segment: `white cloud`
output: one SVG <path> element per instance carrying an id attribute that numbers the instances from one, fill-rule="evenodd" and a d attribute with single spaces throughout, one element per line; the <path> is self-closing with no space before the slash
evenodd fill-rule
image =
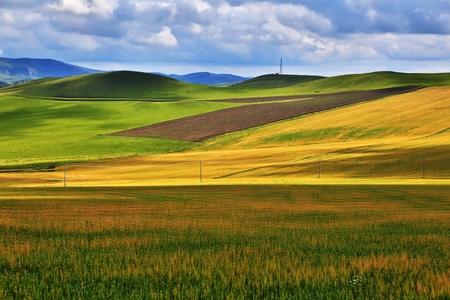
<path id="1" fill-rule="evenodd" d="M 9 10 L 0 10 L 0 24 L 9 24 L 11 25 L 15 23 L 15 19 L 13 11 Z"/>
<path id="2" fill-rule="evenodd" d="M 57 3 L 53 3 L 48 5 L 48 7 L 54 10 L 62 12 L 66 12 L 83 15 L 87 14 L 91 14 L 98 15 L 104 17 L 111 16 L 116 6 L 116 2 L 109 0 L 90 0 L 92 1 L 84 0 L 61 0 Z"/>
<path id="3" fill-rule="evenodd" d="M 164 26 L 161 31 L 157 33 L 151 34 L 148 36 L 146 36 L 142 34 L 138 34 L 134 40 L 139 44 L 144 45 L 146 44 L 151 45 L 157 45 L 165 47 L 173 47 L 177 45 L 178 43 L 177 39 L 172 33 L 170 28 L 166 26 Z"/>
<path id="4" fill-rule="evenodd" d="M 49 7 L 57 11 L 61 11 L 64 12 L 64 11 L 76 14 L 86 14 L 90 13 L 90 10 L 88 6 L 89 5 L 87 1 L 79 0 L 60 0 L 60 2 L 59 3 L 49 4 Z"/>
<path id="5" fill-rule="evenodd" d="M 211 5 L 207 2 L 200 0 L 191 0 L 195 6 L 198 12 L 200 12 L 200 13 L 206 10 L 211 8 Z"/>
<path id="6" fill-rule="evenodd" d="M 196 23 L 189 23 L 189 25 L 188 26 L 190 31 L 194 34 L 200 34 L 202 32 L 202 28 L 200 24 Z"/>
<path id="7" fill-rule="evenodd" d="M 15 56 L 30 56 L 39 55 L 71 61 L 118 61 L 131 63 L 144 62 L 174 62 L 178 64 L 241 65 L 266 66 L 278 63 L 281 56 L 288 62 L 299 65 L 327 65 L 356 66 L 360 60 L 367 66 L 390 66 L 391 62 L 410 60 L 411 65 L 424 61 L 428 62 L 450 60 L 450 0 L 429 1 L 417 0 L 346 0 L 340 1 L 318 0 L 265 0 L 84 0 L 0 0 L 0 45 L 4 55 Z"/>
<path id="8" fill-rule="evenodd" d="M 251 2 L 238 6 L 231 6 L 228 4 L 224 4 L 219 7 L 217 11 L 217 18 L 210 30 L 217 29 L 215 39 L 226 39 L 229 41 L 235 39 L 239 41 L 249 41 L 249 35 L 253 41 L 259 41 L 281 43 L 296 43 L 302 40 L 302 36 L 310 32 L 330 33 L 332 29 L 332 23 L 324 17 L 312 11 L 301 5 L 287 4 L 278 4 L 266 2 L 257 3 Z"/>

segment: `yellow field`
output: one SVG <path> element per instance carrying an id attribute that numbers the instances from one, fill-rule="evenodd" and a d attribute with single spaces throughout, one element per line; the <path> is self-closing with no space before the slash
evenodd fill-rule
<path id="1" fill-rule="evenodd" d="M 298 185 L 239 185 L 154 187 L 0 188 L 0 272 L 0 299 L 6 299 L 448 299 L 450 292 L 450 205 L 447 186 Z"/>
<path id="2" fill-rule="evenodd" d="M 450 102 L 450 87 L 436 87 L 282 122 L 224 136 L 179 153 L 98 160 L 60 166 L 51 172 L 13 172 L 0 174 L 0 298 L 5 299 L 264 299 L 448 299 L 450 292 L 450 125 L 448 121 Z"/>
<path id="3" fill-rule="evenodd" d="M 227 138 L 220 138 L 215 141 L 206 144 L 203 148 L 208 149 L 212 148 L 229 149 L 247 149 L 264 147 L 297 146 L 300 141 L 296 139 L 279 141 L 275 139 L 281 135 L 295 134 L 301 131 L 308 133 L 302 136 L 301 143 L 315 144 L 350 141 L 358 143 L 365 141 L 371 144 L 389 144 L 409 141 L 408 146 L 417 145 L 421 147 L 427 145 L 450 145 L 450 124 L 448 118 L 450 114 L 450 87 L 431 87 L 414 92 L 342 108 L 272 125 L 264 126 L 247 133 L 232 134 Z"/>
<path id="4" fill-rule="evenodd" d="M 117 185 L 166 184 L 231 183 L 301 183 L 321 177 L 321 181 L 340 182 L 346 179 L 368 183 L 371 178 L 411 182 L 413 181 L 447 183 L 450 177 L 450 99 L 450 87 L 431 87 L 414 92 L 329 111 L 232 134 L 217 138 L 182 153 L 113 159 L 66 166 L 66 185 Z M 0 174 L 0 185 L 61 185 L 64 177 L 64 167 L 60 167 L 54 172 L 40 173 Z"/>

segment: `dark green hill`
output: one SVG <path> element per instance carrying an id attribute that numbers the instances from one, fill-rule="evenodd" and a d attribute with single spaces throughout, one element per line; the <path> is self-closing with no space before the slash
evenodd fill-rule
<path id="1" fill-rule="evenodd" d="M 257 89 L 278 88 L 288 87 L 313 81 L 325 78 L 321 76 L 299 75 L 292 75 L 269 74 L 256 77 L 233 86 L 235 88 L 253 88 Z"/>
<path id="2" fill-rule="evenodd" d="M 88 99 L 166 100 L 199 99 L 216 99 L 239 98 L 326 93 L 378 89 L 407 86 L 429 86 L 450 85 L 450 73 L 430 74 L 418 74 L 387 72 L 379 72 L 336 76 L 327 78 L 318 76 L 296 75 L 263 75 L 230 87 L 215 87 L 185 83 L 162 75 L 128 71 L 119 71 L 60 78 L 48 78 L 30 81 L 1 89 L 13 91 L 22 96 L 28 96 L 38 98 L 75 99 Z"/>
<path id="3" fill-rule="evenodd" d="M 184 88 L 188 85 L 181 82 L 167 77 L 153 74 L 129 71 L 119 71 L 115 72 L 111 72 L 88 75 L 77 76 L 51 80 L 31 82 L 24 84 L 22 89 L 17 93 L 24 95 L 44 97 L 65 98 L 116 98 L 157 99 L 173 99 L 179 97 L 178 93 L 180 89 Z"/>

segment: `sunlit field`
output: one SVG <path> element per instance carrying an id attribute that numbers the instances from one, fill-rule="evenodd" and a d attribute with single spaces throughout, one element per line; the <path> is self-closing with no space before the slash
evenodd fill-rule
<path id="1" fill-rule="evenodd" d="M 207 184 L 272 183 L 276 182 L 301 184 L 308 180 L 337 180 L 358 179 L 371 180 L 377 184 L 382 179 L 394 179 L 436 181 L 447 185 L 450 177 L 450 131 L 448 127 L 448 112 L 450 91 L 448 87 L 434 87 L 375 101 L 333 110 L 240 132 L 225 135 L 205 142 L 185 151 L 158 155 L 139 155 L 114 159 L 92 160 L 76 163 L 70 161 L 64 166 L 61 162 L 50 172 L 0 172 L 0 186 L 63 186 L 65 177 L 67 186 L 93 186 L 191 184 Z M 332 125 L 324 120 L 333 120 Z"/>
<path id="2" fill-rule="evenodd" d="M 0 190 L 0 299 L 166 299 L 170 298 L 201 299 L 445 299 L 450 296 L 450 200 L 448 186 L 432 185 L 225 185 L 209 186 L 90 188 L 13 188 Z"/>
<path id="3" fill-rule="evenodd" d="M 299 78 L 291 77 L 280 83 L 271 76 L 221 90 L 166 81 L 143 84 L 142 75 L 121 73 L 30 83 L 5 89 L 0 100 L 3 106 L 3 129 L 0 142 L 0 299 L 450 299 L 450 129 L 448 120 L 450 105 L 450 88 L 433 86 L 447 83 L 448 74 L 414 75 L 383 73 L 346 76 L 295 83 Z M 424 85 L 424 79 L 431 86 L 398 95 L 327 110 L 217 136 L 202 142 L 161 138 L 117 137 L 111 133 L 242 105 L 217 101 L 197 101 L 241 97 L 335 92 L 405 85 Z M 264 89 L 271 77 L 272 84 L 280 88 Z"/>

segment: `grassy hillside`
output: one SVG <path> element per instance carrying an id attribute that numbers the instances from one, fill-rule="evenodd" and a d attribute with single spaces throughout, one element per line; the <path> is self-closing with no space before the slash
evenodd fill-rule
<path id="1" fill-rule="evenodd" d="M 218 99 L 307 94 L 328 93 L 357 90 L 364 90 L 403 86 L 429 86 L 450 85 L 450 74 L 411 74 L 388 72 L 378 72 L 374 73 L 345 75 L 326 78 L 318 76 L 280 75 L 264 75 L 230 87 L 215 87 L 185 83 L 164 76 L 130 71 L 120 71 L 55 79 L 44 79 L 27 82 L 14 87 L 5 88 L 1 91 L 13 92 L 22 96 L 40 98 L 90 100 L 94 99 L 127 100 L 170 100 L 193 99 Z"/>
<path id="2" fill-rule="evenodd" d="M 300 143 L 305 144 L 339 142 L 344 142 L 377 139 L 413 139 L 436 136 L 445 132 L 450 129 L 450 125 L 448 121 L 450 102 L 450 87 L 430 87 L 416 91 L 348 107 L 333 110 L 274 124 L 259 127 L 243 132 L 228 135 L 203 144 L 210 149 L 248 149 L 266 147 L 295 146 Z"/>
<path id="3" fill-rule="evenodd" d="M 346 183 L 352 182 L 357 183 L 419 184 L 424 183 L 447 184 L 450 177 L 450 128 L 448 122 L 448 110 L 450 106 L 450 87 L 431 87 L 414 92 L 329 111 L 226 135 L 213 139 L 181 152 L 111 159 L 67 167 L 71 185 L 96 185 L 113 184 L 136 185 L 198 184 L 201 173 L 203 183 L 217 184 L 244 183 L 301 183 L 315 184 L 319 182 Z M 63 171 L 62 166 L 46 177 L 48 184 L 60 185 Z M 35 183 L 42 179 L 42 175 L 33 175 Z M 320 171 L 320 182 L 317 177 Z"/>
<path id="4" fill-rule="evenodd" d="M 287 87 L 295 85 L 305 83 L 326 78 L 321 76 L 297 75 L 272 74 L 271 74 L 259 76 L 235 85 L 232 87 L 237 88 L 252 88 L 256 89 L 279 88 Z"/>
<path id="5" fill-rule="evenodd" d="M 422 74 L 403 73 L 391 72 L 373 72 L 375 73 L 359 74 L 351 74 L 331 77 L 296 85 L 294 90 L 298 93 L 325 93 L 341 91 L 358 90 L 364 90 L 384 88 L 403 86 L 445 86 L 450 85 L 450 73 Z"/>
<path id="6" fill-rule="evenodd" d="M 110 98 L 114 99 L 121 98 L 144 98 L 148 97 L 156 99 L 169 99 L 176 98 L 178 93 L 184 91 L 187 85 L 167 77 L 151 74 L 136 72 L 121 71 L 115 72 L 103 73 L 70 77 L 32 84 L 25 85 L 18 93 L 21 95 L 29 95 L 41 97 L 70 98 Z"/>
<path id="7" fill-rule="evenodd" d="M 450 107 L 450 87 L 431 87 L 414 92 L 321 113 L 222 136 L 180 153 L 146 156 L 114 160 L 115 171 L 106 166 L 112 162 L 100 163 L 90 170 L 89 175 L 81 175 L 86 171 L 84 166 L 70 168 L 70 173 L 78 179 L 73 184 L 103 185 L 107 176 L 109 182 L 119 182 L 123 184 L 176 184 L 180 182 L 199 183 L 199 166 L 202 166 L 202 178 L 204 183 L 240 183 L 253 182 L 309 183 L 326 182 L 332 178 L 338 178 L 340 183 L 346 182 L 343 178 L 359 179 L 363 183 L 373 182 L 372 178 L 394 178 L 398 180 L 383 182 L 400 184 L 405 182 L 417 184 L 425 182 L 442 183 L 450 176 L 450 128 L 448 122 L 448 111 Z M 320 171 L 321 181 L 316 180 Z"/>
<path id="8" fill-rule="evenodd" d="M 330 177 L 375 176 L 421 177 L 423 171 L 432 177 L 443 177 L 450 176 L 450 126 L 448 122 L 450 103 L 450 87 L 431 87 L 414 92 L 317 114 L 271 125 L 264 126 L 220 137 L 205 143 L 195 149 L 196 153 L 210 153 L 210 160 L 224 160 L 233 152 L 233 158 L 245 162 L 229 172 L 229 175 L 241 177 L 308 176 L 313 177 L 317 175 L 317 165 L 319 161 L 328 162 L 328 171 L 321 170 Z M 423 170 L 423 164 L 428 165 L 427 170 Z"/>
<path id="9" fill-rule="evenodd" d="M 142 139 L 106 136 L 110 132 L 136 127 L 215 110 L 232 106 L 237 104 L 217 102 L 182 101 L 178 102 L 139 102 L 127 101 L 111 102 L 91 101 L 87 102 L 77 101 L 63 101 L 39 100 L 3 95 L 0 99 L 0 118 L 2 122 L 2 129 L 0 133 L 0 166 L 7 166 L 68 161 L 121 156 L 170 152 L 191 145 L 187 142 L 158 139 Z"/>
<path id="10" fill-rule="evenodd" d="M 97 74 L 76 76 L 64 78 L 49 78 L 30 81 L 16 86 L 3 89 L 4 92 L 12 92 L 21 96 L 35 98 L 60 99 L 93 100 L 154 100 L 158 101 L 165 100 L 206 99 L 220 99 L 242 97 L 250 97 L 255 96 L 255 90 L 252 88 L 246 88 L 234 89 L 193 84 L 190 84 L 160 75 L 128 71 L 118 71 Z M 280 91 L 269 89 L 258 91 L 257 95 L 278 95 Z M 283 93 L 291 91 L 281 91 Z"/>
<path id="11" fill-rule="evenodd" d="M 350 75 L 321 79 L 290 87 L 269 89 L 253 88 L 216 88 L 186 84 L 167 78 L 144 73 L 126 72 L 115 72 L 59 79 L 43 79 L 0 90 L 2 129 L 0 136 L 0 166 L 34 165 L 43 163 L 47 165 L 69 161 L 79 161 L 102 158 L 152 154 L 171 152 L 193 146 L 193 143 L 159 139 L 115 137 L 106 135 L 113 132 L 217 110 L 243 104 L 189 100 L 173 102 L 147 102 L 131 100 L 195 98 L 193 99 L 212 99 L 261 96 L 280 93 L 290 94 L 295 91 L 308 92 L 317 88 L 338 90 L 396 85 L 438 85 L 447 83 L 448 74 L 415 74 L 381 73 Z M 233 174 L 243 174 L 243 170 L 263 167 L 271 160 L 276 163 L 311 159 L 311 163 L 316 163 L 318 158 L 328 153 L 326 157 L 343 157 L 335 153 L 348 151 L 347 158 L 356 158 L 362 154 L 357 149 L 377 149 L 372 153 L 402 152 L 409 156 L 419 153 L 433 155 L 435 160 L 440 159 L 449 143 L 448 112 L 450 93 L 447 87 L 424 89 L 416 92 L 322 113 L 307 117 L 226 135 L 207 142 L 192 150 L 191 157 L 178 154 L 171 161 L 210 159 L 219 161 L 233 159 L 245 161 L 247 165 L 221 167 L 213 176 L 218 177 Z M 54 101 L 58 97 L 68 97 L 78 101 Z M 124 99 L 129 101 L 79 101 L 77 100 L 117 100 Z M 287 174 L 292 171 L 280 170 L 280 174 Z M 346 84 L 351 78 L 354 85 Z M 260 173 L 269 174 L 273 171 Z"/>

